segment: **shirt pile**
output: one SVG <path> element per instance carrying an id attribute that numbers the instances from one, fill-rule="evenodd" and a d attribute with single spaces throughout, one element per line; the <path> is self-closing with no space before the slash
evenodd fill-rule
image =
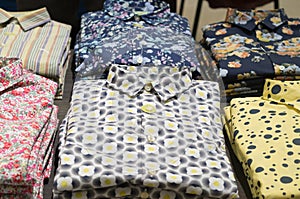
<path id="1" fill-rule="evenodd" d="M 159 0 L 155 0 L 150 2 L 146 0 L 137 1 L 121 0 L 123 1 L 110 0 L 105 1 L 103 11 L 91 12 L 85 14 L 81 16 L 81 26 L 75 46 L 76 68 L 78 76 L 86 76 L 92 74 L 102 73 L 103 68 L 115 64 L 128 64 L 143 65 L 147 64 L 154 65 L 162 65 L 170 63 L 180 65 L 190 66 L 194 68 L 199 67 L 198 61 L 194 51 L 195 45 L 194 39 L 192 38 L 188 20 L 175 13 L 170 12 L 169 6 L 166 2 Z M 85 59 L 92 59 L 96 59 L 97 63 L 88 67 L 83 63 Z"/>
<path id="2" fill-rule="evenodd" d="M 299 177 L 300 163 L 300 134 L 299 122 L 300 120 L 299 110 L 300 106 L 300 97 L 299 93 L 300 85 L 300 81 L 283 81 L 267 79 L 264 85 L 263 95 L 259 97 L 236 98 L 231 100 L 230 104 L 225 110 L 226 130 L 233 149 L 242 166 L 252 193 L 252 198 L 300 198 L 300 193 L 299 185 L 300 181 Z"/>
<path id="3" fill-rule="evenodd" d="M 236 181 L 229 161 L 226 154 L 220 114 L 220 95 L 218 83 L 201 80 L 192 80 L 190 69 L 170 66 L 159 67 L 148 66 L 111 65 L 107 79 L 87 80 L 75 81 L 70 108 L 60 129 L 59 162 L 54 181 L 54 198 L 167 198 L 171 199 L 184 198 L 238 198 Z"/>
<path id="4" fill-rule="evenodd" d="M 53 145 L 56 129 L 58 124 L 57 113 L 57 108 L 53 103 L 58 84 L 44 77 L 35 74 L 25 69 L 23 63 L 18 58 L 0 58 L 0 192 L 1 198 L 42 198 L 44 181 L 49 178 L 52 167 Z"/>
<path id="5" fill-rule="evenodd" d="M 153 27 L 145 28 L 139 29 L 134 29 L 130 30 L 126 33 L 124 33 L 111 37 L 102 39 L 102 43 L 101 46 L 95 48 L 88 58 L 76 69 L 78 77 L 96 76 L 97 74 L 102 73 L 112 64 L 141 65 L 153 65 L 158 66 L 162 65 L 184 67 L 190 67 L 194 72 L 199 66 L 199 62 L 195 52 L 195 44 L 194 40 L 191 36 L 182 34 L 174 34 L 174 32 L 167 28 Z M 87 61 L 92 58 L 92 61 Z M 89 64 L 91 62 L 96 64 Z"/>
<path id="6" fill-rule="evenodd" d="M 195 71 L 201 73 L 200 63 L 208 67 L 215 68 L 204 49 L 200 47 L 195 51 L 195 42 L 191 35 L 187 19 L 170 12 L 168 4 L 160 0 L 146 1 L 106 0 L 102 11 L 85 13 L 81 18 L 81 28 L 75 46 L 76 66 L 76 80 L 73 88 L 70 108 L 59 130 L 59 160 L 54 182 L 54 199 L 81 198 L 134 198 L 173 199 L 183 198 L 187 199 L 206 198 L 238 198 L 237 185 L 225 148 L 220 112 L 220 95 L 218 82 L 192 79 Z"/>
<path id="7" fill-rule="evenodd" d="M 240 96 L 260 96 L 262 93 L 264 79 L 268 78 L 286 80 L 293 80 L 299 78 L 300 70 L 300 59 L 299 55 L 300 37 L 300 20 L 295 18 L 289 18 L 286 14 L 283 9 L 273 10 L 253 10 L 245 11 L 234 9 L 228 9 L 225 21 L 208 25 L 203 28 L 204 43 L 210 51 L 220 70 L 220 75 L 223 79 L 226 90 L 226 94 L 229 99 Z"/>
<path id="8" fill-rule="evenodd" d="M 24 12 L 10 12 L 0 9 L 0 56 L 5 57 L 16 57 L 21 59 L 27 69 L 35 73 L 51 79 L 58 83 L 58 91 L 57 96 L 61 98 L 63 90 L 64 80 L 67 67 L 68 67 L 69 61 L 70 36 L 71 26 L 51 20 L 51 19 L 45 7 L 40 9 Z"/>

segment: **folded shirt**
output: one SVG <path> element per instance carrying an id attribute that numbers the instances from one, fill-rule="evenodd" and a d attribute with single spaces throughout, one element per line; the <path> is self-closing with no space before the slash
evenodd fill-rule
<path id="1" fill-rule="evenodd" d="M 201 197 L 220 198 L 237 197 L 237 186 L 229 160 L 226 154 L 220 114 L 220 96 L 218 84 L 210 81 L 192 80 L 190 69 L 182 67 L 128 66 L 113 65 L 109 70 L 107 79 L 87 80 L 80 80 L 75 82 L 69 111 L 60 129 L 59 163 L 54 180 L 54 198 L 70 198 L 77 195 L 90 198 L 117 198 L 128 197 L 171 198 L 197 198 Z"/>
<path id="2" fill-rule="evenodd" d="M 203 29 L 203 35 L 205 42 L 218 64 L 221 74 L 224 79 L 240 80 L 260 76 L 271 78 L 276 75 L 298 75 L 300 71 L 299 43 L 300 39 L 300 31 L 299 19 L 289 18 L 286 14 L 283 9 L 273 10 L 241 10 L 228 8 L 225 21 L 207 25 Z"/>
<path id="3" fill-rule="evenodd" d="M 107 68 L 113 64 L 132 65 L 144 65 L 159 66 L 164 65 L 178 67 L 189 67 L 193 71 L 199 68 L 199 63 L 195 51 L 195 42 L 193 37 L 182 34 L 174 34 L 174 32 L 167 28 L 156 27 L 155 29 L 151 28 L 145 28 L 131 31 L 117 35 L 117 36 L 104 39 L 100 45 L 94 49 L 82 64 L 76 68 L 76 75 L 79 77 L 96 76 L 103 73 Z"/>
<path id="4" fill-rule="evenodd" d="M 76 60 L 76 66 L 79 66 L 86 57 L 97 47 L 102 45 L 102 40 L 105 38 L 115 37 L 123 33 L 127 33 L 134 29 L 153 28 L 154 32 L 156 27 L 167 28 L 177 33 L 185 34 L 191 36 L 190 26 L 187 19 L 175 13 L 171 13 L 168 4 L 160 0 L 155 0 L 150 3 L 147 1 L 129 1 L 124 0 L 122 1 L 106 1 L 102 11 L 90 12 L 86 13 L 81 16 L 81 23 L 80 28 L 74 49 Z"/>
<path id="5" fill-rule="evenodd" d="M 58 123 L 57 114 L 57 108 L 53 103 L 57 87 L 57 83 L 44 77 L 35 74 L 24 69 L 21 60 L 14 58 L 0 58 L 0 73 L 1 75 L 0 84 L 0 152 L 1 156 L 0 161 L 0 194 L 18 194 L 19 189 L 25 194 L 32 197 L 38 197 L 45 178 L 49 177 L 49 169 L 52 169 L 46 164 L 49 160 L 50 152 L 49 148 L 53 145 L 53 138 L 55 134 Z"/>
<path id="6" fill-rule="evenodd" d="M 53 80 L 60 84 L 63 84 L 64 77 L 63 68 L 68 56 L 70 45 L 70 36 L 71 26 L 69 25 L 57 22 L 51 19 L 46 8 L 43 8 L 35 10 L 22 12 L 11 12 L 0 9 L 0 57 L 16 57 L 22 59 L 25 68 L 37 74 L 44 76 Z"/>
<path id="7" fill-rule="evenodd" d="M 299 134 L 299 116 L 300 100 L 299 91 L 300 81 L 282 81 L 267 79 L 265 84 L 262 97 L 249 97 L 232 99 L 229 106 L 225 110 L 225 127 L 231 145 L 244 170 L 253 198 L 300 198 L 299 182 L 299 163 L 300 165 L 299 152 L 300 141 Z"/>

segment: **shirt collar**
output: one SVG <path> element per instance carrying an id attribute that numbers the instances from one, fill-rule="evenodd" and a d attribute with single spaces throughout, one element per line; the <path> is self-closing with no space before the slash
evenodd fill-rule
<path id="1" fill-rule="evenodd" d="M 262 97 L 263 99 L 271 101 L 275 103 L 286 105 L 290 107 L 292 107 L 300 111 L 300 96 L 299 92 L 300 88 L 300 81 L 284 81 L 267 79 L 264 86 L 263 96 Z"/>
<path id="2" fill-rule="evenodd" d="M 285 14 L 284 9 L 270 10 L 257 10 L 243 11 L 236 9 L 230 8 L 227 10 L 226 21 L 227 22 L 234 24 L 250 31 L 251 31 L 259 24 L 263 24 L 270 29 L 274 30 L 275 29 L 280 26 L 286 23 L 287 23 L 288 19 L 287 15 Z"/>
<path id="3" fill-rule="evenodd" d="M 20 12 L 8 12 L 0 8 L 0 24 L 9 23 L 12 18 L 16 19 L 24 31 L 28 31 L 29 30 L 42 25 L 50 21 L 51 21 L 51 19 L 49 13 L 48 13 L 46 8 L 42 8 L 37 10 L 32 11 Z"/>
<path id="4" fill-rule="evenodd" d="M 0 92 L 1 92 L 16 84 L 22 80 L 23 76 L 23 69 L 21 60 L 17 58 L 9 58 L 1 57 L 0 60 Z"/>
<path id="5" fill-rule="evenodd" d="M 172 98 L 177 96 L 186 90 L 189 89 L 192 83 L 190 70 L 186 68 L 182 68 L 165 66 L 161 66 L 157 67 L 153 66 L 126 66 L 112 65 L 109 71 L 107 79 L 108 86 L 112 88 L 127 94 L 132 97 L 136 96 L 143 90 L 149 88 L 155 92 L 162 101 L 166 101 Z"/>
<path id="6" fill-rule="evenodd" d="M 163 23 L 168 15 L 170 14 L 170 8 L 169 4 L 161 0 L 152 0 L 151 2 L 148 0 L 130 1 L 132 0 L 106 0 L 104 4 L 104 10 L 107 14 L 111 16 L 125 21 L 133 19 L 133 20 L 137 21 L 141 20 L 141 19 L 150 24 L 155 25 Z"/>

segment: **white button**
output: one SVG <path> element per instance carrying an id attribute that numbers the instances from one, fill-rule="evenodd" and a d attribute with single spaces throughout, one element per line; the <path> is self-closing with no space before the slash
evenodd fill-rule
<path id="1" fill-rule="evenodd" d="M 137 56 L 137 60 L 135 61 L 139 64 L 142 64 L 143 62 L 143 57 L 141 56 Z"/>
<path id="2" fill-rule="evenodd" d="M 142 192 L 141 194 L 141 198 L 145 199 L 149 197 L 149 194 L 146 192 Z"/>
<path id="3" fill-rule="evenodd" d="M 148 173 L 151 177 L 155 175 L 156 173 L 156 171 L 154 170 L 148 170 Z"/>
<path id="4" fill-rule="evenodd" d="M 156 140 L 154 136 L 147 136 L 147 138 L 148 142 L 152 143 Z"/>
<path id="5" fill-rule="evenodd" d="M 135 15 L 134 17 L 135 21 L 140 21 L 141 17 L 140 19 L 140 16 L 137 16 Z"/>
<path id="6" fill-rule="evenodd" d="M 144 89 L 148 92 L 150 92 L 152 89 L 152 84 L 151 83 L 147 83 L 144 87 Z"/>

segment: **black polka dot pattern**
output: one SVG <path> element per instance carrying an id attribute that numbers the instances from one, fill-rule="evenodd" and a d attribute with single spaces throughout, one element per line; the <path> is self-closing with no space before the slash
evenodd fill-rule
<path id="1" fill-rule="evenodd" d="M 225 128 L 233 145 L 233 149 L 241 162 L 244 169 L 244 172 L 248 179 L 250 189 L 254 198 L 300 198 L 300 180 L 299 176 L 300 170 L 300 128 L 299 124 L 300 116 L 300 91 L 300 81 L 288 82 L 284 82 L 273 80 L 267 80 L 265 85 L 263 97 L 241 98 L 232 99 L 230 106 L 225 108 L 226 118 L 231 120 Z"/>
<path id="2" fill-rule="evenodd" d="M 272 94 L 276 94 L 280 93 L 281 89 L 281 86 L 279 85 L 274 85 L 271 90 Z"/>

